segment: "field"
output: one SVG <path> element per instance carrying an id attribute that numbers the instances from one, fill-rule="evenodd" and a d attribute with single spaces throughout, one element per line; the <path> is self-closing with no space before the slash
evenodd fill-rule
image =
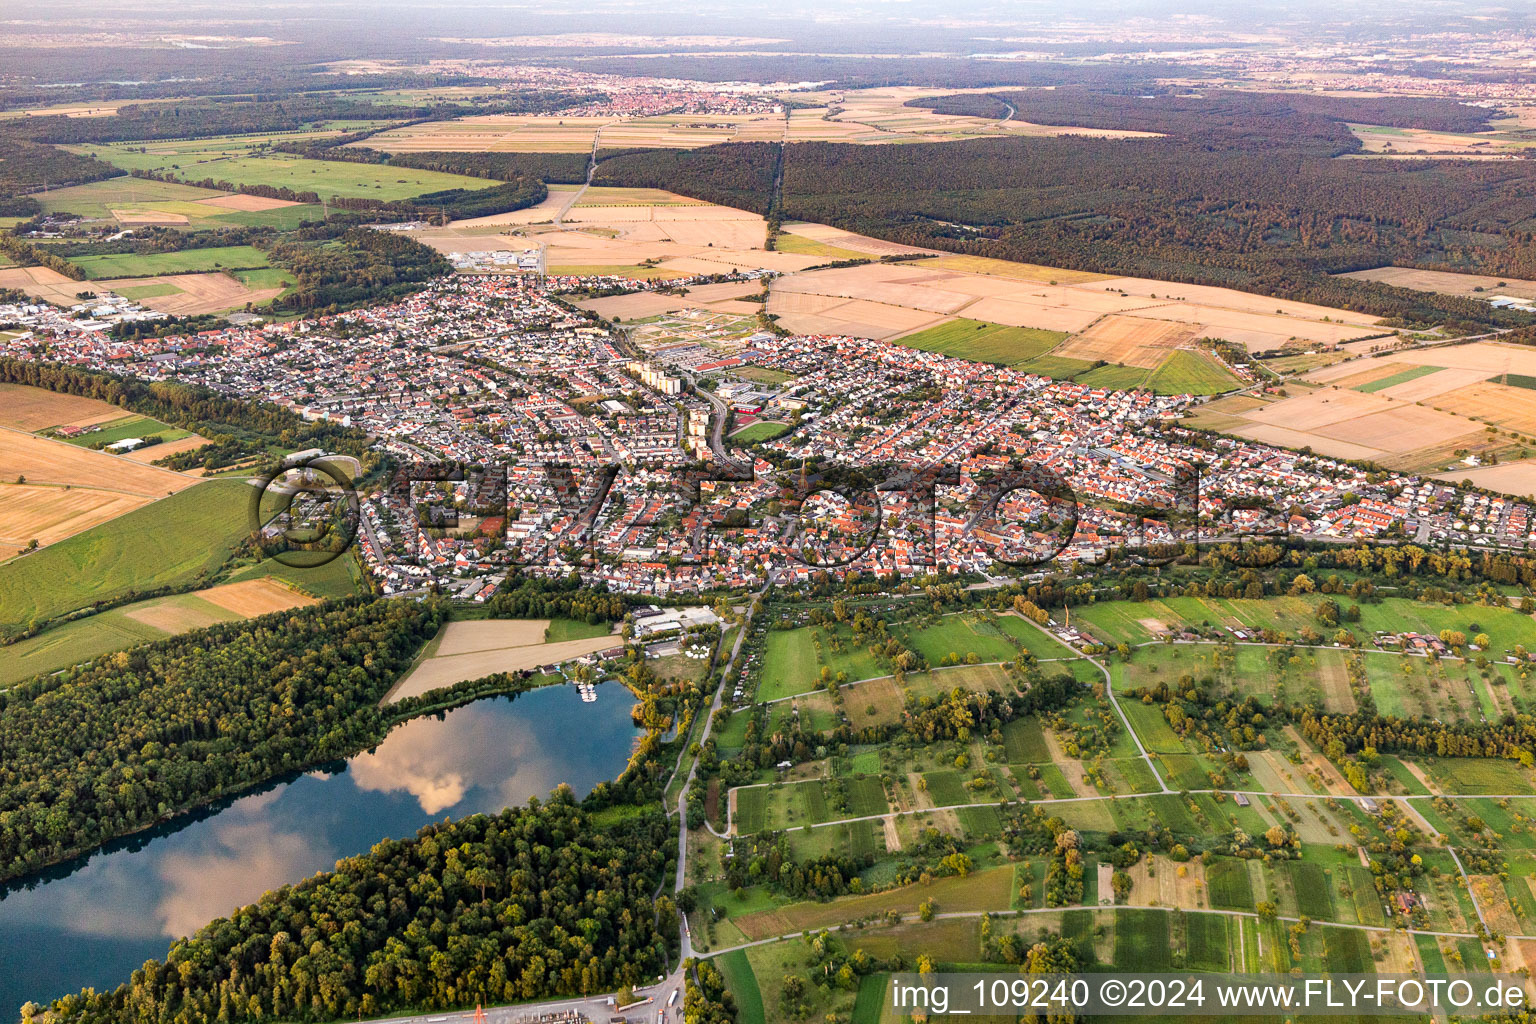
<path id="1" fill-rule="evenodd" d="M 12 267 L 0 268 L 0 289 L 17 289 L 36 299 L 68 307 L 83 301 L 77 297 L 82 292 L 93 290 L 90 285 L 82 281 L 76 281 L 48 268 L 40 267 Z"/>
<path id="2" fill-rule="evenodd" d="M 1288 388 L 1292 395 L 1280 401 L 1222 400 L 1201 408 L 1195 424 L 1291 448 L 1310 446 L 1321 454 L 1376 461 L 1388 467 L 1420 472 L 1444 471 L 1448 479 L 1461 480 L 1468 474 L 1458 450 L 1511 461 L 1530 451 L 1529 441 L 1512 439 L 1511 433 L 1536 433 L 1536 392 L 1522 385 L 1525 377 L 1536 376 L 1536 353 L 1526 347 L 1486 341 L 1424 350 L 1402 350 L 1333 364 L 1308 372 L 1303 385 Z M 1510 467 L 1471 471 L 1482 486 L 1528 494 L 1536 484 L 1526 468 L 1514 462 Z M 1505 433 L 1491 434 L 1487 427 L 1498 427 Z"/>
<path id="3" fill-rule="evenodd" d="M 17 384 L 0 384 L 0 426 L 31 432 L 57 426 L 88 426 L 123 417 L 123 408 L 95 399 L 70 395 Z"/>
<path id="4" fill-rule="evenodd" d="M 191 487 L 197 479 L 134 461 L 6 427 L 0 429 L 0 501 L 0 557 L 11 556 L 32 541 L 45 546 L 96 526 L 168 494 Z M 110 411 L 114 418 L 121 418 L 122 410 L 100 403 L 83 404 L 66 396 L 54 396 L 65 400 L 54 404 L 22 394 L 23 408 L 8 417 L 12 422 L 33 422 L 58 416 L 75 420 L 93 420 L 102 415 L 95 407 Z M 8 394 L 34 389 L 13 389 Z"/>
<path id="5" fill-rule="evenodd" d="M 228 246 L 158 253 L 85 256 L 75 257 L 72 261 L 84 271 L 90 280 L 155 277 L 231 269 L 265 268 L 271 266 L 265 253 L 250 246 Z"/>
<path id="6" fill-rule="evenodd" d="M 221 567 L 250 527 L 250 486 L 239 480 L 216 480 L 198 484 L 25 556 L 0 564 L 0 606 L 5 607 L 7 624 L 49 619 L 99 601 L 112 600 L 149 589 L 192 585 Z"/>
<path id="7" fill-rule="evenodd" d="M 755 295 L 763 289 L 757 282 L 704 285 L 688 288 L 686 296 L 659 292 L 641 292 L 590 299 L 576 299 L 575 304 L 615 321 L 641 322 L 654 318 L 689 310 L 702 310 L 728 313 L 737 311 L 745 297 Z M 759 307 L 751 303 L 754 312 Z"/>
<path id="8" fill-rule="evenodd" d="M 1250 348 L 1276 348 L 1297 337 L 1323 346 L 1379 332 L 1368 318 L 1336 309 L 1267 298 L 1214 287 L 1178 285 L 1138 278 L 1108 278 L 975 258 L 940 256 L 931 261 L 866 265 L 789 275 L 774 282 L 768 308 L 786 328 L 800 332 L 892 339 L 948 324 L 952 318 L 1071 334 L 1050 355 L 1085 370 L 1097 359 L 1123 363 L 1134 360 L 1152 370 L 1170 353 L 1200 337 L 1222 338 Z"/>
<path id="9" fill-rule="evenodd" d="M 196 482 L 193 478 L 164 469 L 136 463 L 104 453 L 87 450 L 74 445 L 8 428 L 0 428 L 0 480 L 14 481 L 23 476 L 26 483 L 87 487 L 146 498 L 158 497 L 190 486 Z"/>
<path id="10" fill-rule="evenodd" d="M 787 433 L 790 428 L 785 424 L 763 421 L 757 421 L 729 435 L 731 440 L 743 443 L 748 443 L 771 440 Z"/>
<path id="11" fill-rule="evenodd" d="M 796 93 L 796 101 L 829 103 L 780 113 L 663 115 L 632 118 L 589 116 L 492 114 L 400 127 L 374 136 L 361 144 L 391 152 L 437 151 L 588 152 L 595 144 L 604 149 L 667 147 L 688 149 L 728 142 L 759 141 L 831 141 L 879 144 L 949 141 L 1002 136 L 1041 136 L 1068 133 L 1123 137 L 1145 136 L 1149 133 L 1033 125 L 1025 122 L 937 114 L 929 109 L 904 106 L 908 99 L 955 90 L 888 88 L 840 92 L 836 94 Z"/>
<path id="12" fill-rule="evenodd" d="M 69 667 L 108 652 L 148 642 L 220 622 L 246 618 L 315 603 L 314 599 L 299 593 L 269 578 L 228 584 L 193 592 L 134 603 L 72 621 L 17 643 L 0 648 L 0 686 L 9 685 L 34 675 Z"/>
<path id="13" fill-rule="evenodd" d="M 121 225 L 150 224 L 195 228 L 268 225 L 278 228 L 296 226 L 302 219 L 320 219 L 320 207 L 239 195 L 173 183 L 124 176 L 41 193 L 35 196 L 46 213 L 71 212 L 89 220 L 117 220 Z"/>
<path id="14" fill-rule="evenodd" d="M 131 438 L 144 438 L 151 435 L 160 437 L 166 441 L 176 441 L 190 436 L 189 432 L 146 416 L 131 414 L 101 424 L 99 428 L 72 438 L 59 438 L 67 443 L 80 447 L 98 449 L 104 445 Z"/>
<path id="15" fill-rule="evenodd" d="M 148 499 L 132 495 L 82 488 L 0 484 L 0 559 L 20 552 L 32 540 L 46 546 L 135 509 L 146 503 Z"/>
<path id="16" fill-rule="evenodd" d="M 264 185 L 318 193 L 322 197 L 372 198 L 388 201 L 406 199 L 429 192 L 456 189 L 482 190 L 494 184 L 482 178 L 382 165 L 315 160 L 282 153 L 254 151 L 264 138 L 240 136 L 194 140 L 69 147 L 78 152 L 89 153 L 125 170 L 167 171 L 190 180 L 212 179 L 242 185 Z M 230 218 L 261 218 L 282 211 L 224 211 Z"/>
<path id="17" fill-rule="evenodd" d="M 226 272 L 193 273 L 103 280 L 95 282 L 95 289 L 111 291 L 160 311 L 182 316 L 218 312 L 241 308 L 248 304 L 262 304 L 280 295 L 293 281 L 287 272 L 276 267 Z"/>
<path id="18" fill-rule="evenodd" d="M 1340 276 L 1385 283 L 1393 286 L 1467 297 L 1490 297 L 1504 295 L 1529 299 L 1536 298 L 1536 281 L 1398 267 L 1384 267 L 1349 273 Z"/>
<path id="19" fill-rule="evenodd" d="M 926 351 L 939 352 L 952 357 L 1011 366 L 1049 351 L 1067 337 L 1063 332 L 989 324 L 962 318 L 895 339 L 901 345 Z"/>
<path id="20" fill-rule="evenodd" d="M 535 669 L 544 665 L 555 664 L 617 645 L 621 641 L 609 634 L 545 643 L 545 634 L 553 624 L 548 620 L 470 620 L 450 622 L 439 637 L 430 643 L 419 661 L 386 695 L 386 702 L 419 695 L 438 688 L 496 673 Z"/>

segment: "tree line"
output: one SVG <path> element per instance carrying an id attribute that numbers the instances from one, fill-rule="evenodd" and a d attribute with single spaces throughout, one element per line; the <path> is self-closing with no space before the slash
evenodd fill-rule
<path id="1" fill-rule="evenodd" d="M 22 874 L 91 849 L 109 839 L 141 829 L 182 810 L 249 787 L 277 775 L 346 755 L 382 739 L 399 711 L 380 709 L 380 699 L 447 615 L 440 604 L 375 600 L 314 607 L 216 626 L 109 655 L 55 675 L 37 677 L 0 693 L 0 878 Z"/>
<path id="2" fill-rule="evenodd" d="M 1339 115 L 1452 124 L 1487 112 L 1462 113 L 1429 100 L 1396 117 L 1389 109 L 1330 107 L 1321 100 L 1221 97 L 1200 105 L 1186 99 L 1150 104 L 1145 119 L 1130 117 L 1142 108 L 1111 98 L 1098 122 L 1111 127 L 1168 129 L 1162 137 L 1131 140 L 1077 137 L 993 139 L 886 147 L 817 142 L 789 144 L 783 154 L 782 216 L 828 223 L 908 244 L 1054 266 L 1225 287 L 1349 309 L 1405 325 L 1452 322 L 1469 326 L 1517 326 L 1531 319 L 1476 300 L 1423 292 L 1334 275 L 1391 264 L 1516 277 L 1536 277 L 1536 170 L 1529 162 L 1335 160 L 1358 145 Z M 771 205 L 778 145 L 736 142 L 690 151 L 659 150 L 615 156 L 600 163 L 596 178 L 604 184 L 663 187 L 766 214 Z M 1058 120 L 1075 119 L 1087 102 L 1030 96 L 1033 104 L 1055 102 Z"/>
<path id="3" fill-rule="evenodd" d="M 0 357 L 0 383 L 18 384 L 107 402 L 196 432 L 215 441 L 229 437 L 245 440 L 248 446 L 279 446 L 295 451 L 315 446 L 371 459 L 368 437 L 363 431 L 327 421 L 308 422 L 287 409 L 272 404 L 227 398 L 199 385 L 170 381 L 150 382 L 89 369 L 48 362 Z"/>
<path id="4" fill-rule="evenodd" d="M 664 971 L 679 922 L 671 899 L 652 895 L 662 883 L 675 841 L 665 814 L 653 809 L 605 830 L 561 787 L 546 803 L 424 827 L 413 840 L 383 840 L 365 854 L 341 860 L 334 870 L 281 889 L 175 943 L 163 961 L 149 961 L 112 993 L 83 992 L 53 1001 L 50 1019 L 59 1024 L 105 1024 L 129 1020 L 147 1024 L 203 1024 L 207 1022 L 324 1021 L 555 997 L 595 994 L 644 983 Z"/>

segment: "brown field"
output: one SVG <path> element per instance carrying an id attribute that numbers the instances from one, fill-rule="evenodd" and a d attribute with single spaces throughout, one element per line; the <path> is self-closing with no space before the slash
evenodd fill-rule
<path id="1" fill-rule="evenodd" d="M 42 545 L 51 544 L 114 518 L 147 503 L 150 499 L 146 497 L 79 487 L 40 486 L 0 483 L 0 557 L 8 557 L 35 539 Z"/>
<path id="2" fill-rule="evenodd" d="M 1494 295 L 1506 295 L 1529 299 L 1536 298 L 1536 281 L 1395 267 L 1383 267 L 1374 269 L 1349 273 L 1340 276 L 1384 283 L 1395 286 L 1418 290 L 1470 297 L 1477 296 L 1488 298 Z"/>
<path id="3" fill-rule="evenodd" d="M 706 285 L 688 289 L 686 297 L 656 292 L 640 292 L 594 299 L 574 300 L 574 304 L 593 311 L 606 318 L 616 320 L 631 320 L 673 312 L 684 309 L 699 308 L 723 312 L 755 313 L 760 306 L 733 301 L 743 296 L 758 294 L 763 288 L 759 282 Z M 741 310 L 728 307 L 746 306 Z"/>
<path id="4" fill-rule="evenodd" d="M 534 669 L 542 665 L 553 664 L 618 645 L 622 641 L 614 635 L 547 644 L 542 641 L 549 620 L 476 620 L 450 622 L 437 641 L 436 650 L 394 685 L 385 698 L 387 702 L 495 673 Z"/>
<path id="5" fill-rule="evenodd" d="M 96 399 L 53 392 L 45 389 L 13 384 L 0 384 L 0 426 L 31 432 L 54 426 L 88 426 L 120 418 L 127 414 L 124 409 Z"/>
<path id="6" fill-rule="evenodd" d="M 82 301 L 75 297 L 81 291 L 95 289 L 91 283 L 74 281 L 50 269 L 39 267 L 0 267 L 0 289 L 19 289 L 32 297 L 67 307 Z"/>
<path id="7" fill-rule="evenodd" d="M 1069 284 L 1086 283 L 1113 279 L 1112 275 L 1035 265 L 977 256 L 945 254 L 924 265 L 942 269 L 1054 284 Z"/>
<path id="8" fill-rule="evenodd" d="M 197 435 L 192 435 L 181 439 L 146 448 L 140 448 L 117 457 L 140 463 L 153 463 L 174 454 L 199 448 L 209 443 L 207 439 Z"/>
<path id="9" fill-rule="evenodd" d="M 1151 133 L 1037 125 L 1024 122 L 937 114 L 930 109 L 903 106 L 909 99 L 953 91 L 903 87 L 797 94 L 795 99 L 827 105 L 790 111 L 788 121 L 783 114 L 676 114 L 633 118 L 519 115 L 508 114 L 478 115 L 393 129 L 358 143 L 389 152 L 434 151 L 587 152 L 596 144 L 601 148 L 694 148 L 728 142 L 753 141 L 831 141 L 878 144 L 924 141 L 954 141 L 984 137 L 1082 135 L 1122 138 L 1152 137 Z"/>
<path id="10" fill-rule="evenodd" d="M 1087 330 L 1070 339 L 1053 351 L 1053 355 L 1089 361 L 1097 360 L 1152 369 L 1160 365 L 1172 349 L 1189 346 L 1195 338 L 1195 330 L 1189 325 L 1125 315 L 1111 314 L 1102 318 Z"/>
<path id="11" fill-rule="evenodd" d="M 1479 467 L 1460 467 L 1434 475 L 1439 479 L 1455 482 L 1471 480 L 1475 486 L 1509 494 L 1529 497 L 1536 496 L 1536 459 Z"/>
<path id="12" fill-rule="evenodd" d="M 197 483 L 195 478 L 160 468 L 132 462 L 120 458 L 9 428 L 0 428 L 0 479 L 13 481 L 24 475 L 28 483 L 79 486 L 144 498 L 157 498 Z"/>
<path id="13" fill-rule="evenodd" d="M 1382 389 L 1378 393 L 1386 397 L 1408 402 L 1427 401 L 1483 381 L 1487 377 L 1483 371 L 1464 369 L 1446 369 Z M 1444 407 L 1454 407 L 1438 401 L 1429 404 Z"/>
<path id="14" fill-rule="evenodd" d="M 110 211 L 114 218 L 124 227 L 161 226 L 180 226 L 190 224 L 189 219 L 186 215 L 160 211 L 146 211 L 114 208 Z"/>
<path id="15" fill-rule="evenodd" d="M 1373 360 L 1366 363 L 1351 363 L 1352 372 L 1333 381 L 1339 387 L 1353 389 L 1393 375 L 1400 372 L 1402 368 L 1385 362 Z M 1362 370 L 1358 368 L 1363 365 L 1367 368 Z"/>
<path id="16" fill-rule="evenodd" d="M 1111 317 L 1078 344 L 1083 352 L 1125 352 L 1140 365 L 1154 365 L 1162 355 L 1196 337 L 1213 336 L 1260 348 L 1277 347 L 1294 336 L 1326 344 L 1378 331 L 1358 316 L 1344 311 L 1215 288 L 1169 284 L 1147 279 L 1076 275 L 1040 267 L 996 261 L 960 262 L 970 258 L 948 256 L 914 263 L 873 264 L 788 275 L 773 283 L 769 311 L 792 317 L 783 326 L 806 333 L 847 333 L 887 339 L 900 323 L 909 331 L 933 323 L 884 311 L 889 306 L 1016 326 L 1086 333 L 1105 314 L 1135 314 Z M 793 293 L 862 301 L 867 305 L 852 307 L 788 298 Z M 1116 358 L 1112 355 L 1079 355 L 1085 359 Z M 1019 273 L 1000 273 L 1001 269 L 1014 266 Z"/>
<path id="17" fill-rule="evenodd" d="M 319 603 L 317 599 L 298 592 L 272 578 L 262 578 L 221 585 L 196 592 L 197 596 L 242 617 L 251 617 Z"/>
<path id="18" fill-rule="evenodd" d="M 1485 372 L 1490 377 L 1504 372 L 1536 377 L 1536 348 L 1484 341 L 1467 344 L 1395 351 L 1364 359 L 1322 368 L 1308 375 L 1306 379 L 1318 383 L 1333 383 L 1353 373 L 1361 372 L 1373 362 L 1393 364 L 1400 370 L 1422 365 L 1454 369 L 1471 369 Z"/>
<path id="19" fill-rule="evenodd" d="M 170 635 L 174 635 L 209 626 L 229 619 L 218 609 L 200 601 L 189 601 L 184 598 L 173 597 L 157 602 L 150 602 L 123 610 L 123 614 L 128 618 Z"/>
<path id="20" fill-rule="evenodd" d="M 1192 423 L 1266 443 L 1296 449 L 1307 447 L 1333 457 L 1380 462 L 1388 467 L 1412 470 L 1443 467 L 1454 449 L 1481 447 L 1485 436 L 1479 423 L 1437 411 L 1359 392 L 1327 390 L 1271 403 L 1257 409 L 1235 411 L 1219 401 L 1201 407 Z"/>
<path id="21" fill-rule="evenodd" d="M 257 212 L 297 205 L 296 202 L 261 196 L 242 194 L 231 194 L 207 199 L 195 200 L 198 204 L 245 212 Z"/>
<path id="22" fill-rule="evenodd" d="M 1528 147 L 1528 143 L 1500 137 L 1497 133 L 1456 133 L 1407 128 L 1382 131 L 1368 125 L 1350 125 L 1351 129 L 1360 140 L 1366 153 L 1404 157 L 1419 156 L 1474 156 L 1486 159 L 1512 158 Z"/>
<path id="23" fill-rule="evenodd" d="M 142 305 L 174 315 L 185 315 L 218 312 L 244 306 L 248 303 L 263 303 L 282 294 L 283 288 L 251 289 L 231 275 L 220 272 L 207 272 L 149 277 L 93 281 L 98 290 L 116 291 L 152 285 L 168 285 L 178 290 L 169 294 L 138 299 Z"/>
<path id="24" fill-rule="evenodd" d="M 878 256 L 926 253 L 938 255 L 936 250 L 925 249 L 861 235 L 830 226 L 805 222 L 796 222 L 785 226 L 786 232 L 839 248 Z"/>

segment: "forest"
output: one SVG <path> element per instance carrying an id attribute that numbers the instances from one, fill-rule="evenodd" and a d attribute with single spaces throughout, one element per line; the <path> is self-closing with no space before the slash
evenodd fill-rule
<path id="1" fill-rule="evenodd" d="M 373 163 L 458 174 L 507 182 L 530 178 L 549 183 L 580 183 L 585 181 L 588 157 L 585 153 L 483 152 L 420 151 L 391 154 L 380 150 L 345 144 L 351 137 L 328 139 L 318 144 L 279 143 L 273 150 L 295 153 L 313 158 L 363 163 Z M 360 132 L 355 136 L 360 142 L 373 132 Z"/>
<path id="2" fill-rule="evenodd" d="M 74 185 L 122 175 L 120 170 L 93 157 L 77 155 L 47 145 L 0 137 L 0 217 L 33 216 L 41 209 L 35 200 L 24 197 L 23 193 Z"/>
<path id="3" fill-rule="evenodd" d="M 1476 127 L 1488 112 L 1435 101 L 1338 100 L 1234 93 L 1200 101 L 1177 98 L 1139 101 L 1113 95 L 1057 90 L 1013 95 L 1021 116 L 1163 131 L 1161 138 L 1126 140 L 1077 137 L 994 139 L 887 147 L 832 143 L 795 143 L 784 148 L 781 214 L 910 244 L 1060 267 L 1228 287 L 1370 313 L 1404 325 L 1452 322 L 1469 328 L 1520 325 L 1531 318 L 1476 301 L 1330 276 L 1388 264 L 1536 278 L 1536 171 L 1528 161 L 1381 161 L 1334 158 L 1358 146 L 1341 117 Z M 606 184 L 656 186 L 765 213 L 772 207 L 774 144 L 742 143 L 695 150 L 623 154 L 601 162 L 596 178 Z"/>
<path id="4" fill-rule="evenodd" d="M 54 1001 L 50 1018 L 56 1024 L 202 1024 L 209 1021 L 335 1021 L 409 1010 L 433 1010 L 612 991 L 649 980 L 665 969 L 667 952 L 678 933 L 678 915 L 669 897 L 654 898 L 677 847 L 667 817 L 656 808 L 608 829 L 600 828 L 562 786 L 546 803 L 426 827 L 412 840 L 384 840 L 366 854 L 339 861 L 335 870 L 280 889 L 172 946 L 164 962 L 150 961 L 113 993 L 86 992 Z"/>
<path id="5" fill-rule="evenodd" d="M 277 775 L 347 755 L 383 739 L 399 710 L 382 711 L 378 702 L 422 646 L 438 630 L 447 612 L 439 603 L 352 600 L 219 625 L 98 658 L 90 664 L 24 682 L 0 694 L 0 878 L 23 874 L 94 848 L 111 838 L 133 832 L 186 808 L 239 791 Z"/>
<path id="6" fill-rule="evenodd" d="M 267 250 L 272 262 L 293 272 L 298 284 L 273 302 L 273 308 L 309 314 L 322 314 L 364 302 L 385 301 L 409 294 L 431 279 L 451 272 L 451 265 L 436 251 L 413 239 L 392 232 L 324 225 L 286 233 Z"/>

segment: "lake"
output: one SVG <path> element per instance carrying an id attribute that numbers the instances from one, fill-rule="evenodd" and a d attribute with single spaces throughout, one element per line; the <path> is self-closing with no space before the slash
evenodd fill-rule
<path id="1" fill-rule="evenodd" d="M 617 683 L 599 685 L 596 703 L 583 703 L 573 685 L 545 686 L 514 698 L 488 698 L 437 717 L 418 719 L 396 728 L 378 747 L 324 771 L 312 772 L 179 819 L 155 832 L 121 840 L 84 859 L 14 883 L 0 901 L 0 1020 L 14 1020 L 13 1012 L 28 999 L 42 1003 L 80 988 L 114 989 L 147 959 L 164 957 L 171 942 L 281 886 L 330 869 L 338 858 L 362 853 L 385 837 L 407 838 L 428 823 L 524 804 L 531 795 L 542 798 L 564 781 L 580 796 L 623 771 L 638 733 L 629 717 L 635 699 Z"/>

